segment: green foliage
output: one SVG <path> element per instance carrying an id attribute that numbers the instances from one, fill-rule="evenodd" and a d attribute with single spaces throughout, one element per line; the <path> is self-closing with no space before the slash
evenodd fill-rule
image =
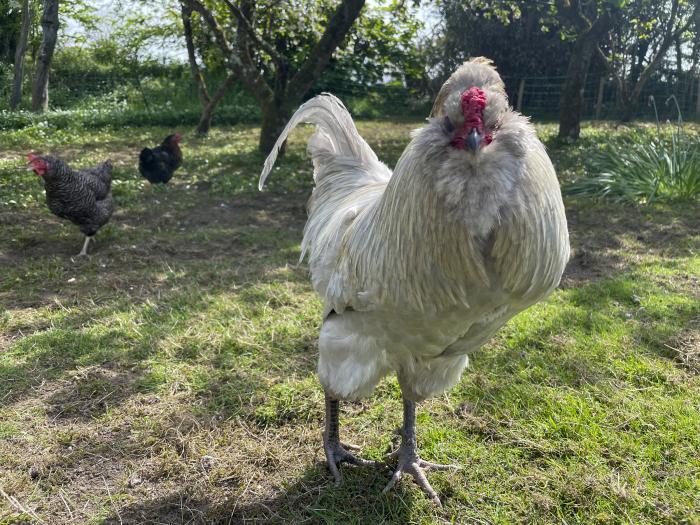
<path id="1" fill-rule="evenodd" d="M 61 0 L 59 6 L 59 18 L 61 22 L 59 29 L 61 32 L 58 39 L 59 45 L 68 40 L 74 43 L 85 44 L 90 41 L 89 37 L 98 30 L 98 24 L 100 21 L 99 14 L 93 2 L 89 0 Z M 68 27 L 74 27 L 77 32 L 69 34 Z M 40 2 L 37 2 L 37 6 L 40 10 Z M 66 23 L 69 19 L 72 23 Z"/>
<path id="2" fill-rule="evenodd" d="M 12 64 L 14 60 L 15 47 L 19 38 L 19 31 L 21 20 L 21 4 L 15 0 L 0 0 L 0 66 L 5 65 Z"/>
<path id="3" fill-rule="evenodd" d="M 129 3 L 120 6 L 122 16 L 118 17 L 102 6 L 98 12 L 113 24 L 110 32 L 100 37 L 94 7 L 81 0 L 62 3 L 61 15 L 72 20 L 73 35 L 63 35 L 52 65 L 49 104 L 56 112 L 39 121 L 30 114 L 7 115 L 1 126 L 9 130 L 42 122 L 41 128 L 25 130 L 30 137 L 37 131 L 60 128 L 78 122 L 89 127 L 148 124 L 177 125 L 195 123 L 201 114 L 201 107 L 186 61 L 164 62 L 149 55 L 154 49 L 169 48 L 173 54 L 184 49 L 178 3 L 167 0 L 147 0 L 148 12 Z M 414 85 L 424 69 L 413 39 L 420 26 L 412 7 L 402 2 L 386 0 L 365 8 L 358 22 L 333 58 L 327 72 L 313 89 L 313 93 L 332 91 L 348 102 L 358 116 L 375 117 L 390 114 L 425 113 L 425 101 L 414 92 L 409 95 L 402 86 L 405 81 Z M 256 27 L 279 51 L 289 56 L 292 68 L 299 67 L 322 31 L 328 16 L 337 6 L 337 1 L 279 3 L 273 0 L 256 4 Z M 198 16 L 193 16 L 194 38 L 206 82 L 212 94 L 227 75 L 221 55 L 205 25 Z M 242 86 L 237 86 L 223 99 L 214 116 L 214 123 L 249 123 L 259 118 L 260 110 Z M 11 68 L 0 67 L 0 110 L 8 107 Z M 211 2 L 227 31 L 235 29 L 235 22 L 221 2 Z M 395 85 L 382 85 L 387 75 L 395 79 Z M 260 56 L 260 67 L 266 71 L 266 56 Z M 158 18 L 147 13 L 159 12 Z"/>
<path id="4" fill-rule="evenodd" d="M 364 88 L 381 83 L 386 75 L 399 80 L 420 78 L 425 68 L 423 58 L 415 44 L 415 38 L 422 24 L 416 13 L 416 9 L 408 3 L 395 0 L 381 0 L 365 6 L 360 16 L 332 58 L 327 70 L 314 88 L 315 92 L 347 90 L 349 85 Z M 256 2 L 252 16 L 257 33 L 289 61 L 290 71 L 295 71 L 306 59 L 325 28 L 325 24 L 338 5 L 338 0 L 323 0 L 312 2 L 296 0 L 281 3 L 275 0 L 267 0 L 262 2 Z M 206 27 L 196 22 L 193 26 L 199 53 L 210 70 L 219 71 L 222 64 L 221 54 Z M 234 41 L 233 32 L 237 25 L 230 12 L 222 2 L 209 2 L 211 7 L 224 28 L 228 31 L 230 41 Z M 256 61 L 270 79 L 274 75 L 269 58 L 263 51 L 256 55 Z"/>
<path id="5" fill-rule="evenodd" d="M 426 44 L 427 59 L 430 65 L 439 71 L 435 90 L 452 71 L 465 60 L 474 56 L 486 56 L 494 60 L 502 76 L 520 78 L 524 76 L 561 75 L 565 71 L 571 46 L 570 42 L 561 39 L 562 26 L 554 15 L 550 13 L 547 4 L 523 0 L 513 1 L 493 1 L 481 0 L 477 3 L 449 0 L 440 3 L 440 12 L 443 22 L 437 35 L 431 37 Z"/>
<path id="6" fill-rule="evenodd" d="M 96 97 L 84 100 L 80 109 L 58 110 L 40 114 L 27 111 L 0 111 L 0 130 L 10 131 L 5 138 L 10 144 L 30 137 L 34 140 L 42 140 L 55 135 L 67 135 L 85 128 L 90 129 L 103 128 L 116 129 L 123 126 L 140 126 L 157 124 L 167 126 L 195 125 L 199 120 L 202 108 L 195 104 L 179 106 L 169 101 L 162 101 L 158 105 L 151 104 L 147 109 L 143 107 L 131 107 L 116 100 L 113 93 L 102 97 Z M 256 123 L 260 117 L 258 107 L 253 105 L 246 94 L 238 90 L 217 112 L 214 121 L 219 124 Z"/>
<path id="7" fill-rule="evenodd" d="M 14 113 L 1 110 L 7 107 L 9 96 L 0 89 L 0 111 L 3 116 L 0 129 L 16 129 L 38 125 L 45 130 L 65 130 L 83 126 L 89 127 L 156 124 L 169 125 L 197 124 L 202 110 L 186 64 L 160 62 L 150 59 L 136 59 L 116 42 L 108 39 L 98 39 L 89 46 L 66 46 L 58 50 L 53 61 L 50 92 L 50 105 L 53 110 L 39 116 L 26 111 Z M 220 124 L 249 123 L 259 118 L 260 111 L 240 86 L 234 86 L 221 103 L 213 121 Z M 221 75 L 209 75 L 207 80 L 216 86 L 222 81 Z M 25 133 L 32 134 L 32 129 L 26 129 Z M 0 66 L 0 80 L 4 71 Z M 11 74 L 9 70 L 5 76 L 9 79 Z"/>
<path id="8" fill-rule="evenodd" d="M 659 50 L 667 40 L 669 31 L 680 31 L 674 38 L 681 49 L 681 55 L 684 47 L 690 47 L 691 38 L 698 33 L 696 2 L 689 0 L 665 1 L 645 0 L 635 0 L 627 2 L 617 18 L 616 30 L 611 33 L 611 50 L 608 54 L 608 61 L 624 85 L 626 97 L 633 90 L 636 83 L 640 81 L 643 71 L 650 66 Z M 683 69 L 683 64 L 673 64 L 674 68 L 668 67 L 677 76 Z M 662 76 L 663 72 L 659 70 L 658 77 Z M 697 52 L 693 47 L 691 55 Z M 690 30 L 682 31 L 683 26 Z M 674 78 L 677 83 L 681 78 Z"/>
<path id="9" fill-rule="evenodd" d="M 586 167 L 588 174 L 563 189 L 570 196 L 604 198 L 616 201 L 637 204 L 650 204 L 656 201 L 691 200 L 700 198 L 700 144 L 695 137 L 691 138 L 679 132 L 673 132 L 670 138 L 640 132 L 631 139 L 610 143 L 591 155 Z"/>
<path id="10" fill-rule="evenodd" d="M 346 39 L 346 45 L 336 52 L 329 68 L 319 82 L 323 90 L 331 91 L 341 89 L 349 81 L 364 87 L 382 83 L 387 75 L 399 81 L 418 79 L 422 77 L 425 69 L 425 58 L 415 44 L 415 38 L 422 25 L 408 2 L 393 0 L 385 0 L 374 6 L 366 6 Z"/>

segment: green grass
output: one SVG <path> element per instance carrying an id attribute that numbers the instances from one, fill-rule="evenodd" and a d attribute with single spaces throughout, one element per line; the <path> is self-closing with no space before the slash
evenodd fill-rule
<path id="1" fill-rule="evenodd" d="M 572 523 L 698 524 L 700 512 L 700 216 L 696 206 L 668 205 L 639 208 L 567 201 L 573 256 L 561 286 L 550 299 L 514 318 L 473 360 L 458 387 L 419 407 L 419 445 L 426 460 L 461 463 L 463 470 L 428 474 L 445 505 L 436 509 L 408 478 L 387 496 L 381 494 L 388 472 L 343 466 L 344 486 L 335 488 L 324 465 L 321 443 L 322 393 L 314 374 L 321 305 L 311 289 L 305 267 L 297 265 L 311 172 L 302 144 L 309 131 L 297 133 L 264 194 L 254 189 L 262 159 L 255 151 L 256 127 L 218 127 L 204 140 L 185 129 L 185 164 L 170 187 L 149 188 L 136 174 L 137 150 L 171 132 L 164 128 L 56 129 L 42 136 L 32 127 L 0 134 L 0 447 L 0 523 L 254 523 Z M 40 180 L 23 170 L 26 151 L 54 152 L 83 166 L 109 156 L 114 160 L 117 213 L 99 235 L 90 260 L 70 261 L 83 242 L 76 228 L 53 217 L 45 208 Z M 394 378 L 383 380 L 372 399 L 342 406 L 343 437 L 364 447 L 364 456 L 379 459 L 391 447 L 401 416 L 400 392 Z M 568 146 L 557 141 L 553 125 L 538 127 L 564 182 L 584 175 L 590 150 L 603 141 L 619 141 L 636 133 L 629 128 L 586 127 L 581 142 Z M 391 166 L 397 160 L 415 123 L 360 122 L 360 131 Z"/>

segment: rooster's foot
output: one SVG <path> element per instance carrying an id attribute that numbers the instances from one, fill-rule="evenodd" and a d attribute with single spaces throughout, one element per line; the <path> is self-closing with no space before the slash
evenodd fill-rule
<path id="1" fill-rule="evenodd" d="M 340 485 L 342 478 L 338 467 L 343 461 L 355 465 L 379 467 L 384 463 L 357 458 L 347 450 L 359 450 L 359 446 L 342 443 L 339 437 L 339 401 L 331 396 L 326 392 L 325 396 L 326 422 L 323 438 L 324 448 L 329 468 L 334 478 L 336 486 Z"/>
<path id="2" fill-rule="evenodd" d="M 359 466 L 371 466 L 373 467 L 384 466 L 379 462 L 368 460 L 354 456 L 347 450 L 357 450 L 360 448 L 355 445 L 342 443 L 339 440 L 334 442 L 324 442 L 324 448 L 326 455 L 328 466 L 334 478 L 336 486 L 341 485 L 342 477 L 338 468 L 341 462 L 345 462 Z"/>
<path id="3" fill-rule="evenodd" d="M 86 253 L 80 252 L 80 253 L 71 257 L 71 262 L 75 263 L 78 259 L 80 259 L 84 257 L 89 260 L 90 260 L 92 256 L 91 255 Z"/>
<path id="4" fill-rule="evenodd" d="M 386 493 L 393 488 L 398 481 L 402 478 L 404 474 L 410 474 L 419 486 L 434 504 L 441 506 L 441 502 L 436 492 L 432 487 L 425 474 L 425 470 L 431 469 L 436 470 L 442 470 L 459 469 L 461 466 L 449 464 L 439 464 L 426 461 L 417 456 L 416 451 L 409 448 L 402 447 L 386 456 L 390 458 L 398 456 L 399 461 L 394 471 L 391 479 L 382 492 Z"/>
<path id="5" fill-rule="evenodd" d="M 443 465 L 422 460 L 419 456 L 417 450 L 415 422 L 415 402 L 404 397 L 404 426 L 399 432 L 403 439 L 399 448 L 387 455 L 387 458 L 398 458 L 398 463 L 389 482 L 382 492 L 386 493 L 392 489 L 405 473 L 410 474 L 419 486 L 434 504 L 441 506 L 441 502 L 437 494 L 428 481 L 424 471 L 428 469 L 440 470 L 459 469 L 459 465 Z"/>

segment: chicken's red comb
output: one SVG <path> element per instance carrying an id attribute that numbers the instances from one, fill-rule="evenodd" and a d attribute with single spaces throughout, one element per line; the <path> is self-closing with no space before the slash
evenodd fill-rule
<path id="1" fill-rule="evenodd" d="M 461 108 L 466 121 L 478 119 L 482 119 L 482 113 L 486 105 L 486 95 L 483 90 L 477 87 L 473 87 L 463 93 L 461 99 Z"/>
<path id="2" fill-rule="evenodd" d="M 38 157 L 35 153 L 31 152 L 27 155 L 27 158 L 30 163 L 35 161 Z"/>

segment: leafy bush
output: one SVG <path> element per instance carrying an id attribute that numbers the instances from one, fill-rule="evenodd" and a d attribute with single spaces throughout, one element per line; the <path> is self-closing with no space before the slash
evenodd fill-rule
<path id="1" fill-rule="evenodd" d="M 670 138 L 661 136 L 650 136 L 646 133 L 639 133 L 631 139 L 612 143 L 592 154 L 587 162 L 586 171 L 592 175 L 583 177 L 564 187 L 564 193 L 573 196 L 611 199 L 615 201 L 639 204 L 650 204 L 655 201 L 692 200 L 700 197 L 700 143 L 679 131 L 673 133 Z"/>
<path id="2" fill-rule="evenodd" d="M 122 102 L 106 100 L 107 96 L 102 98 L 88 99 L 81 109 L 59 110 L 38 114 L 27 111 L 0 111 L 0 131 L 21 130 L 23 134 L 32 135 L 34 130 L 43 130 L 47 133 L 58 131 L 67 131 L 79 128 L 90 128 L 155 125 L 167 126 L 196 125 L 201 115 L 201 107 L 193 104 L 186 108 L 169 102 L 155 106 L 151 105 L 148 109 L 134 108 Z M 252 102 L 241 98 L 239 103 L 226 103 L 219 107 L 213 120 L 217 124 L 225 124 L 254 123 L 259 121 L 260 111 Z"/>

